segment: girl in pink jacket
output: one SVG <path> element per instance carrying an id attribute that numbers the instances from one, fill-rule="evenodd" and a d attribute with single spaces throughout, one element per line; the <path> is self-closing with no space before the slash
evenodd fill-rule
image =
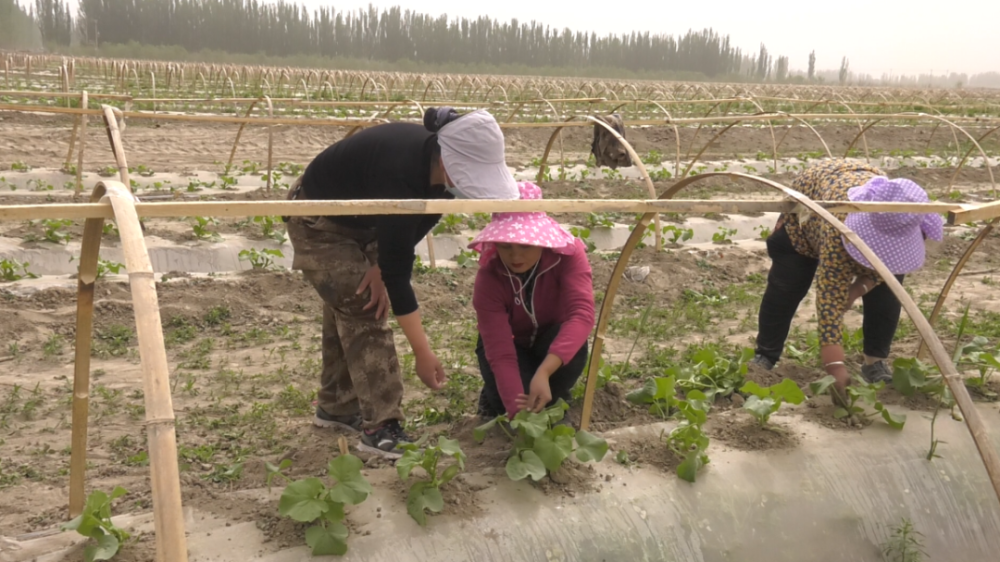
<path id="1" fill-rule="evenodd" d="M 591 270 L 584 245 L 543 212 L 495 213 L 491 222 L 468 246 L 481 254 L 480 267 L 475 282 L 473 304 L 476 311 L 479 334 L 476 351 L 484 383 L 479 402 L 479 416 L 492 417 L 505 413 L 511 417 L 522 408 L 537 413 L 560 398 L 569 402 L 571 389 L 580 376 L 587 361 L 589 335 L 594 326 L 594 302 Z M 541 199 L 541 191 L 535 184 L 525 182 L 518 185 L 522 199 Z"/>

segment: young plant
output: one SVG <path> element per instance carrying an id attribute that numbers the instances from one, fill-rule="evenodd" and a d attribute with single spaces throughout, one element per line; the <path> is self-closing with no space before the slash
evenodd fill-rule
<path id="1" fill-rule="evenodd" d="M 855 376 L 851 385 L 846 388 L 846 403 L 841 405 L 835 410 L 834 417 L 840 419 L 850 416 L 860 416 L 869 417 L 880 414 L 887 424 L 896 429 L 903 429 L 906 419 L 906 414 L 893 414 L 877 399 L 877 392 L 886 386 L 884 382 L 870 383 L 859 377 Z M 823 378 L 810 384 L 810 391 L 816 396 L 826 393 L 831 393 L 835 380 L 832 375 L 828 375 Z M 876 413 L 868 414 L 862 406 L 858 405 L 859 402 L 866 403 L 874 409 Z"/>
<path id="2" fill-rule="evenodd" d="M 71 521 L 61 526 L 62 530 L 76 531 L 81 535 L 90 538 L 97 542 L 88 544 L 84 550 L 84 561 L 89 562 L 101 560 L 110 560 L 118 553 L 123 543 L 130 537 L 129 533 L 115 525 L 111 520 L 111 503 L 116 499 L 128 493 L 123 487 L 115 487 L 110 496 L 99 490 L 91 492 L 88 496 L 82 513 Z"/>
<path id="3" fill-rule="evenodd" d="M 97 270 L 97 278 L 99 279 L 104 277 L 108 274 L 119 274 L 121 270 L 125 267 L 123 264 L 102 259 L 98 259 Z"/>
<path id="4" fill-rule="evenodd" d="M 29 262 L 21 262 L 15 259 L 0 259 L 0 281 L 7 282 L 11 282 L 20 280 L 24 278 L 37 278 L 38 276 L 28 270 Z"/>
<path id="5" fill-rule="evenodd" d="M 887 562 L 920 562 L 926 554 L 922 543 L 923 535 L 914 529 L 912 522 L 903 517 L 900 525 L 894 528 L 889 540 L 882 546 L 882 552 Z"/>
<path id="6" fill-rule="evenodd" d="M 430 479 L 414 482 L 410 487 L 407 500 L 407 510 L 411 517 L 421 526 L 426 525 L 426 511 L 438 513 L 443 509 L 443 498 L 439 487 L 450 481 L 464 469 L 465 456 L 460 447 L 458 441 L 439 436 L 437 445 L 425 447 L 421 450 L 427 440 L 426 436 L 415 442 L 399 446 L 406 451 L 396 464 L 397 473 L 404 482 L 408 480 L 414 468 L 420 467 Z M 456 461 L 439 473 L 438 464 L 442 457 L 451 457 Z"/>
<path id="7" fill-rule="evenodd" d="M 748 369 L 747 365 L 754 355 L 754 350 L 750 348 L 743 348 L 738 357 L 731 359 L 720 355 L 718 351 L 709 346 L 694 353 L 692 357 L 693 365 L 675 365 L 668 368 L 666 374 L 675 376 L 678 388 L 683 391 L 700 390 L 712 401 L 717 396 L 729 396 L 738 388 L 742 386 Z"/>
<path id="8" fill-rule="evenodd" d="M 693 237 L 694 231 L 690 228 L 683 228 L 673 225 L 670 225 L 663 227 L 662 232 L 664 236 L 668 236 L 670 237 L 669 241 L 673 244 L 677 244 L 680 242 L 689 240 Z"/>
<path id="9" fill-rule="evenodd" d="M 221 237 L 218 233 L 208 228 L 208 226 L 217 224 L 217 221 L 211 217 L 194 217 L 196 221 L 196 224 L 192 226 L 192 231 L 196 238 L 201 239 L 206 239 L 210 238 L 215 239 L 220 239 Z"/>
<path id="10" fill-rule="evenodd" d="M 267 249 L 257 250 L 255 247 L 248 250 L 243 250 L 239 252 L 238 257 L 240 261 L 249 261 L 254 270 L 263 270 L 275 268 L 273 257 L 284 258 L 282 251 L 275 249 Z"/>
<path id="11" fill-rule="evenodd" d="M 70 238 L 70 234 L 62 231 L 63 227 L 72 225 L 74 221 L 67 219 L 47 219 L 42 222 L 44 229 L 44 239 L 53 243 L 62 244 L 66 243 Z"/>
<path id="12" fill-rule="evenodd" d="M 253 216 L 253 222 L 261 225 L 262 231 L 262 235 L 266 238 L 272 239 L 276 241 L 280 244 L 285 242 L 286 238 L 285 233 L 276 228 L 276 226 L 280 221 L 279 217 L 271 216 Z"/>
<path id="13" fill-rule="evenodd" d="M 740 392 L 751 394 L 744 403 L 743 408 L 752 414 L 758 421 L 762 427 L 766 427 L 770 416 L 779 410 L 782 403 L 800 404 L 807 398 L 795 382 L 786 378 L 779 383 L 768 387 L 761 387 L 755 382 L 749 381 L 741 387 Z"/>
<path id="14" fill-rule="evenodd" d="M 536 481 L 559 469 L 564 461 L 573 453 L 580 462 L 600 461 L 608 451 L 607 441 L 585 431 L 575 431 L 570 425 L 556 424 L 563 419 L 568 406 L 562 399 L 539 414 L 520 410 L 509 423 L 509 427 L 515 431 L 516 435 L 507 429 L 508 419 L 506 415 L 502 415 L 474 429 L 474 437 L 478 442 L 482 442 L 488 430 L 498 424 L 514 443 L 511 455 L 505 468 L 510 479 L 516 481 L 529 477 Z"/>
<path id="15" fill-rule="evenodd" d="M 926 457 L 928 461 L 941 457 L 936 452 L 938 444 L 945 443 L 935 438 L 935 428 L 936 420 L 941 409 L 946 408 L 951 409 L 953 418 L 960 419 L 954 411 L 955 401 L 943 377 L 939 374 L 932 374 L 938 367 L 931 367 L 915 358 L 907 359 L 899 358 L 893 361 L 893 387 L 903 395 L 909 397 L 916 393 L 921 392 L 935 399 L 935 408 L 931 421 L 930 447 Z"/>
<path id="16" fill-rule="evenodd" d="M 356 456 L 349 454 L 341 454 L 328 463 L 328 475 L 335 483 L 329 487 L 319 478 L 313 477 L 292 481 L 281 472 L 290 462 L 283 461 L 280 467 L 268 466 L 267 486 L 277 476 L 289 482 L 283 492 L 279 502 L 279 514 L 298 522 L 315 523 L 305 531 L 306 544 L 311 547 L 313 555 L 344 555 L 347 550 L 348 529 L 342 522 L 345 518 L 345 505 L 359 505 L 372 493 L 372 487 L 361 473 L 363 462 Z"/>
<path id="17" fill-rule="evenodd" d="M 706 394 L 699 390 L 690 390 L 684 399 L 678 398 L 675 383 L 675 377 L 671 375 L 666 377 L 655 377 L 648 379 L 642 388 L 632 392 L 626 396 L 628 401 L 638 404 L 650 404 L 649 412 L 664 419 L 672 417 L 680 420 L 677 426 L 669 432 L 661 433 L 661 438 L 673 454 L 682 460 L 677 469 L 677 476 L 686 481 L 695 483 L 697 472 L 710 461 L 706 452 L 711 440 L 703 431 L 703 426 L 707 419 L 707 414 L 710 409 L 710 400 Z"/>
<path id="18" fill-rule="evenodd" d="M 731 237 L 737 233 L 737 229 L 731 229 L 724 227 L 720 226 L 717 232 L 712 235 L 712 242 L 716 244 L 727 244 L 732 243 Z"/>
<path id="19" fill-rule="evenodd" d="M 965 385 L 990 400 L 997 400 L 997 394 L 988 389 L 989 380 L 992 374 L 1000 369 L 1000 347 L 990 347 L 988 339 L 978 335 L 971 342 L 960 347 L 956 353 L 956 366 L 960 368 L 965 367 L 974 367 L 978 372 L 980 377 L 965 379 Z"/>
<path id="20" fill-rule="evenodd" d="M 578 227 L 576 226 L 572 226 L 568 229 L 574 237 L 578 238 L 584 242 L 588 252 L 592 252 L 596 250 L 596 245 L 591 239 L 591 232 L 589 228 Z"/>

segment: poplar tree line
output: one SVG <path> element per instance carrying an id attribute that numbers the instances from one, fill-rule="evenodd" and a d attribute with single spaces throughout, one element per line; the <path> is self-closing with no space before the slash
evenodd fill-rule
<path id="1" fill-rule="evenodd" d="M 710 77 L 740 74 L 742 68 L 757 66 L 753 59 L 730 44 L 730 39 L 711 30 L 690 31 L 681 36 L 641 33 L 603 35 L 553 28 L 536 22 L 498 21 L 486 16 L 470 19 L 422 14 L 397 7 L 340 12 L 333 7 L 324 7 L 311 12 L 294 3 L 253 0 L 81 0 L 74 24 L 83 44 L 136 43 L 160 46 L 179 46 L 191 51 L 207 49 L 233 53 L 278 56 L 313 55 L 387 61 L 410 60 L 419 62 L 533 66 L 538 67 L 607 67 L 639 71 L 698 72 Z M 62 21 L 59 14 L 65 13 L 64 0 L 36 0 L 39 21 Z M 42 29 L 46 42 L 64 43 L 64 37 Z"/>

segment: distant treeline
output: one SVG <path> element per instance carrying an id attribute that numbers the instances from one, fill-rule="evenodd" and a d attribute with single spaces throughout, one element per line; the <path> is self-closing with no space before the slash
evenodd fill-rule
<path id="1" fill-rule="evenodd" d="M 773 60 L 762 46 L 760 55 L 749 56 L 730 44 L 730 39 L 711 30 L 691 31 L 679 37 L 646 33 L 601 36 L 591 33 L 555 29 L 535 22 L 501 22 L 486 16 L 473 19 L 426 15 L 398 8 L 340 11 L 328 6 L 312 12 L 292 3 L 251 0 L 80 0 L 78 13 L 72 18 L 77 40 L 83 44 L 125 44 L 133 42 L 157 46 L 180 46 L 189 51 L 212 50 L 244 54 L 263 54 L 282 57 L 304 55 L 388 61 L 406 60 L 430 63 L 513 65 L 532 67 L 587 67 L 618 68 L 635 72 L 653 71 L 696 72 L 710 78 L 737 75 L 765 78 L 771 74 Z M 65 0 L 35 0 L 34 14 L 46 45 L 65 45 L 71 41 Z"/>

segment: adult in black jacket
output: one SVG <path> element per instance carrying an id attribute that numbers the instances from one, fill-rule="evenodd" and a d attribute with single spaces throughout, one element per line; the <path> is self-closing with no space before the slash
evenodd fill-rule
<path id="1" fill-rule="evenodd" d="M 361 448 L 388 456 L 400 456 L 395 445 L 409 440 L 401 429 L 403 384 L 386 311 L 390 307 L 413 350 L 417 375 L 429 388 L 440 389 L 446 380 L 444 369 L 431 348 L 422 327 L 418 304 L 410 283 L 416 246 L 439 220 L 441 215 L 367 215 L 357 216 L 293 217 L 288 222 L 288 234 L 294 249 L 293 269 L 300 269 L 324 301 L 323 366 L 315 425 L 361 430 Z M 310 163 L 290 191 L 289 198 L 320 200 L 472 198 L 518 199 L 517 186 L 505 163 L 503 136 L 495 119 L 484 109 L 461 116 L 449 108 L 428 109 L 423 124 L 391 123 L 368 128 L 325 149 Z"/>

